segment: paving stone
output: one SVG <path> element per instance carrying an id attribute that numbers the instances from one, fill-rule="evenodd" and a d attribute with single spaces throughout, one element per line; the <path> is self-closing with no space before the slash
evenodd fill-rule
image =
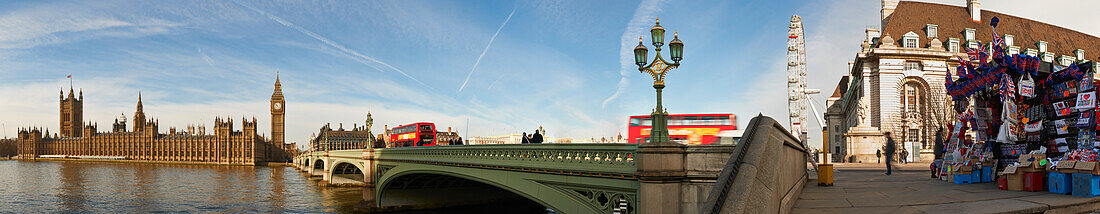
<path id="1" fill-rule="evenodd" d="M 1039 195 L 1029 196 L 1017 198 L 1019 200 L 1027 201 L 1036 203 L 1045 204 L 1054 207 L 1061 207 L 1079 204 L 1092 203 L 1100 203 L 1100 197 L 1090 197 L 1092 198 L 1068 195 L 1056 194 L 1041 194 Z"/>
<path id="2" fill-rule="evenodd" d="M 804 200 L 798 200 L 795 205 L 796 207 L 805 208 L 841 208 L 852 207 L 852 204 L 849 203 L 848 200 L 840 199 L 828 199 L 820 200 L 806 199 Z"/>
<path id="3" fill-rule="evenodd" d="M 922 214 L 925 212 L 909 207 L 866 207 L 844 208 L 803 208 L 797 207 L 791 210 L 791 214 L 835 214 L 839 213 L 850 214 Z"/>
<path id="4" fill-rule="evenodd" d="M 791 213 L 854 213 L 858 214 L 881 213 L 897 214 L 902 213 L 1033 213 L 1047 211 L 1057 213 L 1073 213 L 1096 210 L 1093 205 L 1100 206 L 1100 197 L 1090 198 L 1055 194 L 1047 192 L 1030 192 L 997 190 L 995 183 L 987 183 L 960 185 L 929 178 L 928 171 L 895 171 L 895 174 L 888 176 L 870 166 L 859 166 L 869 170 L 849 170 L 839 166 L 835 176 L 834 186 L 828 187 L 816 186 L 816 182 L 807 184 L 792 209 Z"/>
<path id="5" fill-rule="evenodd" d="M 1047 205 L 1013 199 L 998 199 L 996 200 L 988 200 L 968 202 L 913 206 L 911 207 L 926 213 L 1032 213 L 1041 212 L 1047 208 Z"/>

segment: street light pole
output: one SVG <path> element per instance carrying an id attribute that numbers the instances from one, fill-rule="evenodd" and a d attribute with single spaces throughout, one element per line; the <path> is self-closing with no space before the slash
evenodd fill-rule
<path id="1" fill-rule="evenodd" d="M 636 156 L 637 170 L 635 174 L 640 182 L 639 196 L 636 206 L 641 214 L 662 213 L 660 214 L 680 213 L 680 203 L 682 192 L 681 182 L 686 178 L 685 162 L 686 146 L 682 144 L 672 142 L 669 136 L 667 124 L 667 112 L 662 105 L 662 92 L 665 87 L 664 78 L 668 71 L 678 67 L 682 56 L 683 43 L 678 39 L 678 35 L 674 35 L 674 39 L 669 44 L 671 64 L 660 55 L 661 48 L 664 44 L 664 29 L 659 23 L 659 19 L 651 30 L 652 42 L 657 52 L 652 62 L 647 63 L 647 54 L 648 50 L 639 37 L 639 45 L 634 49 L 635 57 L 635 62 L 639 67 L 639 71 L 650 75 L 654 80 L 653 86 L 657 94 L 657 104 L 651 115 L 653 121 L 649 141 L 639 145 L 635 152 Z"/>
<path id="2" fill-rule="evenodd" d="M 639 67 L 639 72 L 649 74 L 654 80 L 653 87 L 656 91 L 657 95 L 657 100 L 656 107 L 651 114 L 653 121 L 650 139 L 647 143 L 671 143 L 667 126 L 667 118 L 668 114 L 662 104 L 662 92 L 665 85 L 663 80 L 667 72 L 678 67 L 682 58 L 682 53 L 683 43 L 679 40 L 676 32 L 674 30 L 674 39 L 668 44 L 670 48 L 670 58 L 674 63 L 667 62 L 661 55 L 661 47 L 663 43 L 665 29 L 659 23 L 659 18 L 657 23 L 651 30 L 652 41 L 655 47 L 656 55 L 653 61 L 647 65 L 647 49 L 643 43 L 642 37 L 639 37 L 639 44 L 634 50 L 636 63 Z"/>

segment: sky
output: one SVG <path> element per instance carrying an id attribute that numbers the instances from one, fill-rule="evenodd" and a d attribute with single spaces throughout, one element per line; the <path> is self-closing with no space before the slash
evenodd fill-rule
<path id="1" fill-rule="evenodd" d="M 468 137 L 512 134 L 544 127 L 549 137 L 599 138 L 625 135 L 628 116 L 648 114 L 655 105 L 651 78 L 636 71 L 631 51 L 640 35 L 649 40 L 648 30 L 658 16 L 666 30 L 683 32 L 684 56 L 681 66 L 668 74 L 664 91 L 665 107 L 672 113 L 737 113 L 740 128 L 759 113 L 787 124 L 785 48 L 790 15 L 803 16 L 807 46 L 809 86 L 830 95 L 863 41 L 863 29 L 878 26 L 880 2 L 863 0 L 757 1 L 698 1 L 654 0 L 630 1 L 431 1 L 411 0 L 389 1 L 168 1 L 94 0 L 90 1 L 0 1 L 0 123 L 3 137 L 15 137 L 18 127 L 42 126 L 54 132 L 59 131 L 57 94 L 71 85 L 84 92 L 84 119 L 106 130 L 121 113 L 132 119 L 140 90 L 146 117 L 159 119 L 161 130 L 201 123 L 212 129 L 214 118 L 257 118 L 259 133 L 270 133 L 269 101 L 278 72 L 286 101 L 286 140 L 304 145 L 322 125 L 362 126 L 368 112 L 374 117 L 376 134 L 384 127 L 423 121 L 433 121 L 441 131 L 451 126 Z M 1095 35 L 1100 31 L 1100 14 L 1092 12 L 1099 2 L 984 1 L 983 8 L 1046 22 Z M 939 2 L 964 6 L 965 0 Z M 811 138 L 811 146 L 820 145 L 820 139 Z M 1089 6 L 1064 7 L 1068 4 Z"/>

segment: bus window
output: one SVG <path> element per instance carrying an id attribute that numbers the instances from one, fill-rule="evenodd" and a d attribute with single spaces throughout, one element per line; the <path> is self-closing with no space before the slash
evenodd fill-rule
<path id="1" fill-rule="evenodd" d="M 631 118 L 630 122 L 630 126 L 639 126 L 641 122 L 641 118 Z"/>
<path id="2" fill-rule="evenodd" d="M 669 117 L 668 125 L 684 125 L 683 122 L 682 117 Z"/>
<path id="3" fill-rule="evenodd" d="M 431 125 L 420 125 L 420 130 L 423 131 L 431 131 L 432 129 Z"/>
<path id="4" fill-rule="evenodd" d="M 651 118 L 645 118 L 641 120 L 643 121 L 642 122 L 641 125 L 644 126 L 652 126 L 652 122 Z"/>

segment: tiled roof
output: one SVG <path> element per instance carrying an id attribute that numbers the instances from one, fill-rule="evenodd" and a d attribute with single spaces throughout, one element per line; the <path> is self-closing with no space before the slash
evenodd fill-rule
<path id="1" fill-rule="evenodd" d="M 842 76 L 842 78 L 838 83 L 837 87 L 834 91 L 834 92 L 830 98 L 834 98 L 832 97 L 838 98 L 842 97 L 845 92 L 846 94 L 846 92 L 848 85 L 849 80 L 849 76 Z"/>
<path id="2" fill-rule="evenodd" d="M 995 15 L 1000 20 L 997 30 L 998 34 L 1006 34 L 1013 35 L 1013 45 L 1019 46 L 1022 53 L 1029 48 L 1038 50 L 1036 43 L 1041 40 L 1047 42 L 1047 51 L 1053 53 L 1057 56 L 1063 55 L 1074 56 L 1073 50 L 1080 49 L 1085 51 L 1086 59 L 1096 59 L 1100 54 L 1100 38 L 1073 30 L 1033 20 L 986 10 L 981 11 L 981 23 L 972 22 L 966 7 L 931 3 L 908 1 L 901 1 L 889 18 L 883 32 L 898 40 L 895 43 L 900 44 L 904 34 L 912 32 L 920 36 L 920 47 L 926 47 L 930 39 L 926 35 L 925 28 L 927 24 L 937 24 L 937 38 L 943 42 L 947 42 L 949 38 L 958 38 L 961 43 L 966 43 L 963 32 L 968 28 L 975 29 L 976 39 L 985 44 L 991 41 L 991 30 L 990 21 Z"/>

